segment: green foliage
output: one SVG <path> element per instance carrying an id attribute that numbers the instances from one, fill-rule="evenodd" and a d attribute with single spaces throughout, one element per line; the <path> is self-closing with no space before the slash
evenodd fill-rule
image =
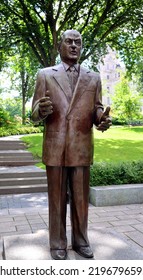
<path id="1" fill-rule="evenodd" d="M 6 113 L 8 115 L 12 118 L 14 119 L 15 116 L 21 116 L 22 112 L 22 103 L 20 98 L 8 98 L 1 100 L 1 102 L 2 106 Z"/>
<path id="2" fill-rule="evenodd" d="M 143 161 L 134 161 L 132 162 L 122 162 L 114 164 L 112 163 L 96 163 L 95 162 L 93 166 L 91 166 L 90 179 L 90 185 L 93 186 L 100 186 L 111 185 L 130 184 L 143 183 Z"/>
<path id="3" fill-rule="evenodd" d="M 43 129 L 43 127 L 25 126 L 27 125 L 23 126 L 18 126 L 14 125 L 16 126 L 0 127 L 0 137 L 8 136 L 13 135 L 20 135 L 27 134 L 36 133 L 40 133 Z"/>
<path id="4" fill-rule="evenodd" d="M 139 92 L 141 97 L 143 97 L 143 56 L 140 56 L 138 60 L 137 58 L 136 64 L 134 64 L 133 71 L 133 73 L 129 71 L 128 72 L 129 77 L 133 79 L 132 80 L 136 83 L 138 92 Z"/>
<path id="5" fill-rule="evenodd" d="M 77 29 L 82 33 L 84 45 L 81 62 L 91 56 L 93 61 L 97 62 L 102 54 L 105 53 L 107 44 L 119 50 L 123 57 L 127 57 L 126 61 L 131 68 L 143 51 L 142 45 L 143 39 L 142 26 L 143 18 L 142 13 L 143 0 L 124 0 L 126 1 L 118 0 L 119 1 L 110 0 L 94 1 L 90 0 L 86 1 L 80 0 L 63 0 L 35 1 L 26 0 L 28 1 L 16 0 L 13 1 L 1 0 L 2 12 L 2 47 L 9 53 L 11 48 L 16 45 L 19 41 L 26 43 L 31 49 L 41 65 L 46 66 L 53 65 L 57 56 L 57 47 L 59 35 L 62 31 L 70 28 Z M 4 63 L 5 55 L 3 51 L 3 61 Z"/>
<path id="6" fill-rule="evenodd" d="M 23 125 L 25 122 L 25 105 L 33 93 L 35 78 L 35 74 L 40 66 L 46 67 L 55 64 L 58 54 L 57 48 L 60 34 L 65 30 L 70 28 L 79 30 L 83 38 L 83 49 L 81 58 L 81 62 L 85 61 L 90 58 L 92 68 L 96 69 L 97 64 L 102 56 L 107 52 L 107 45 L 120 51 L 121 54 L 129 69 L 136 71 L 134 66 L 140 61 L 140 57 L 143 56 L 143 39 L 142 24 L 143 20 L 142 13 L 143 0 L 127 0 L 123 1 L 105 0 L 101 1 L 65 0 L 34 1 L 12 0 L 14 1 L 1 0 L 1 49 L 2 51 L 0 67 L 11 69 L 10 74 L 12 81 L 12 88 L 18 91 L 22 99 L 22 113 Z M 139 74 L 141 68 L 139 65 Z M 142 88 L 142 83 L 139 87 Z"/>
<path id="7" fill-rule="evenodd" d="M 122 59 L 123 59 L 127 70 L 130 76 L 131 73 L 137 73 L 138 72 L 139 76 L 143 77 L 143 71 L 142 73 L 143 65 L 143 60 L 142 62 L 143 56 L 143 27 L 141 22 L 141 25 L 140 29 L 137 30 L 135 27 L 135 23 L 134 25 L 129 27 L 128 34 L 123 30 L 122 34 L 121 34 L 119 42 L 119 46 L 116 46 L 116 50 L 119 50 L 120 55 Z M 142 7 L 138 9 L 138 12 L 143 14 L 143 6 L 141 3 Z M 143 23 L 143 17 L 140 13 L 140 16 L 139 16 Z M 130 30 L 130 27 L 132 28 L 133 27 L 134 31 L 132 30 Z M 139 71 L 138 70 L 138 68 L 140 68 Z M 141 68 L 140 67 L 141 64 Z"/>
<path id="8" fill-rule="evenodd" d="M 10 78 L 11 83 L 10 90 L 12 90 L 16 91 L 19 95 L 21 99 L 21 103 L 19 109 L 20 107 L 21 111 L 22 123 L 25 124 L 26 113 L 26 109 L 25 107 L 27 102 L 32 96 L 34 91 L 35 77 L 39 64 L 33 55 L 30 51 L 28 47 L 25 43 L 18 43 L 11 51 L 10 55 L 7 59 L 7 67 L 4 68 L 4 69 L 6 73 L 7 71 Z M 2 90 L 5 91 L 5 88 Z"/>
<path id="9" fill-rule="evenodd" d="M 140 111 L 140 97 L 133 87 L 131 88 L 129 85 L 129 81 L 123 76 L 122 75 L 121 80 L 115 87 L 114 95 L 112 98 L 112 104 L 113 116 L 121 122 L 131 123 L 133 123 L 134 120 L 138 120 L 142 118 Z"/>
<path id="10" fill-rule="evenodd" d="M 12 124 L 13 122 L 12 118 L 11 118 L 9 113 L 1 106 L 0 107 L 0 127 L 5 127 L 3 126 L 7 127 L 7 126 Z"/>
<path id="11" fill-rule="evenodd" d="M 35 81 L 35 75 L 36 75 L 39 64 L 31 52 L 26 44 L 18 43 L 11 53 L 11 55 L 8 60 L 8 63 L 10 67 L 9 74 L 11 78 L 12 84 L 12 88 L 13 88 L 19 92 L 22 99 L 25 103 L 30 99 L 33 94 L 33 90 Z"/>

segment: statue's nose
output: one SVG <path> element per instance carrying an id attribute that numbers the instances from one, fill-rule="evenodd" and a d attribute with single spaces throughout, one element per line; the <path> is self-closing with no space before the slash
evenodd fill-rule
<path id="1" fill-rule="evenodd" d="M 72 46 L 72 47 L 76 47 L 75 41 L 73 39 Z"/>

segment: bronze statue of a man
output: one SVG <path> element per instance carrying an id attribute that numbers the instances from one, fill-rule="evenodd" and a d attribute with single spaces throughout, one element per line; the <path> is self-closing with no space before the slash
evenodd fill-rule
<path id="1" fill-rule="evenodd" d="M 72 236 L 72 247 L 74 251 L 86 258 L 93 258 L 93 253 L 90 247 L 87 233 L 88 217 L 89 184 L 90 166 L 92 159 L 93 152 L 92 129 L 94 123 L 98 130 L 105 131 L 110 127 L 111 121 L 109 114 L 110 108 L 104 109 L 101 100 L 101 82 L 99 74 L 88 70 L 79 65 L 78 62 L 82 47 L 82 41 L 81 34 L 75 30 L 67 30 L 62 34 L 59 46 L 59 51 L 62 62 L 58 65 L 42 69 L 38 73 L 34 97 L 32 107 L 32 117 L 35 122 L 44 120 L 43 150 L 43 162 L 46 166 L 48 185 L 49 213 L 49 230 L 50 250 L 52 258 L 60 260 L 66 259 L 67 255 L 66 220 L 67 190 L 67 185 L 69 189 Z"/>

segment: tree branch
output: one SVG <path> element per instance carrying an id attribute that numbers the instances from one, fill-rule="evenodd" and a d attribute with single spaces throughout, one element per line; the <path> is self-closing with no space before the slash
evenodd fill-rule
<path id="1" fill-rule="evenodd" d="M 59 3 L 56 17 L 55 18 L 56 23 L 58 19 L 61 11 L 62 5 L 63 0 L 59 0 Z"/>

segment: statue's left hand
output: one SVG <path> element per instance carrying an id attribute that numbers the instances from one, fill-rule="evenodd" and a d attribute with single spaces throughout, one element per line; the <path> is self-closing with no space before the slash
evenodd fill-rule
<path id="1" fill-rule="evenodd" d="M 103 132 L 105 131 L 112 125 L 111 118 L 109 115 L 110 110 L 110 106 L 107 106 L 107 107 L 104 112 L 100 120 L 100 124 L 97 126 L 97 130 L 99 130 Z"/>

